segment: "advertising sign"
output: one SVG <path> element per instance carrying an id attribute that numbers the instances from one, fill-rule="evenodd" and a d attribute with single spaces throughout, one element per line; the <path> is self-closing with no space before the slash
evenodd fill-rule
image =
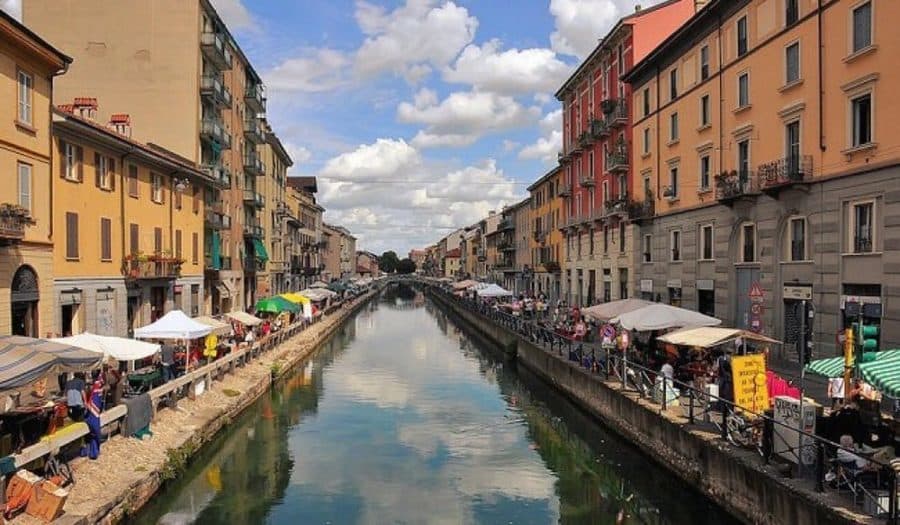
<path id="1" fill-rule="evenodd" d="M 769 408 L 769 401 L 765 374 L 766 370 L 764 354 L 737 356 L 732 357 L 732 368 L 734 391 L 734 403 L 741 408 L 757 413 Z"/>

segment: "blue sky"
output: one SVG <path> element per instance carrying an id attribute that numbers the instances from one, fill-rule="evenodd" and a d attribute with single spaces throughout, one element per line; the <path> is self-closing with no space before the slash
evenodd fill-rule
<path id="1" fill-rule="evenodd" d="M 296 162 L 291 174 L 319 176 L 319 200 L 326 209 L 326 220 L 347 227 L 358 236 L 358 247 L 379 253 L 390 248 L 402 253 L 435 242 L 455 228 L 465 226 L 524 197 L 527 185 L 551 168 L 561 141 L 561 114 L 553 93 L 619 17 L 633 11 L 637 2 L 647 7 L 657 0 L 266 0 L 211 0 L 269 88 L 268 118 Z M 0 0 L 0 7 L 17 14 L 20 0 Z"/>

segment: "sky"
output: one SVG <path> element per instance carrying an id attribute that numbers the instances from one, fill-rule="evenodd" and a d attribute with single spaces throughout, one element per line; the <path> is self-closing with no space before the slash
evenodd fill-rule
<path id="1" fill-rule="evenodd" d="M 648 7 L 660 0 L 211 0 L 268 87 L 268 119 L 295 161 L 289 174 L 318 176 L 318 201 L 326 208 L 325 221 L 346 227 L 357 236 L 357 248 L 379 253 L 391 249 L 401 254 L 432 244 L 458 227 L 466 226 L 527 196 L 527 186 L 552 168 L 561 145 L 561 110 L 553 94 L 619 18 L 634 11 L 636 3 Z M 19 17 L 21 0 L 0 0 L 0 7 Z"/>

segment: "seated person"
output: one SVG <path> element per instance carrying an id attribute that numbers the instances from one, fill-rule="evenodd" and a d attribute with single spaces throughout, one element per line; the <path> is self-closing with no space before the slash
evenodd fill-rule
<path id="1" fill-rule="evenodd" d="M 837 460 L 846 467 L 856 472 L 867 471 L 874 471 L 879 469 L 878 465 L 873 463 L 869 460 L 851 451 L 852 450 L 858 450 L 858 448 L 850 435 L 841 435 L 840 444 L 842 448 L 837 450 Z"/>

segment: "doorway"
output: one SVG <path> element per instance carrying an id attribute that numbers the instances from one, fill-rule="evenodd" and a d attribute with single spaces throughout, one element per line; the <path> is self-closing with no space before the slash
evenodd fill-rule
<path id="1" fill-rule="evenodd" d="M 151 312 L 151 323 L 154 322 L 163 316 L 165 312 L 166 288 L 157 286 L 151 288 L 151 296 L 150 300 Z"/>
<path id="2" fill-rule="evenodd" d="M 760 278 L 760 272 L 759 268 L 736 268 L 736 291 L 735 306 L 736 312 L 735 324 L 737 328 L 746 329 L 748 330 L 752 328 L 751 310 L 751 299 L 749 295 L 754 283 L 758 283 Z"/>
<path id="3" fill-rule="evenodd" d="M 11 288 L 11 312 L 12 334 L 29 337 L 39 337 L 38 328 L 38 305 L 39 293 L 37 276 L 33 269 L 27 266 L 21 266 L 16 272 L 13 278 Z"/>

